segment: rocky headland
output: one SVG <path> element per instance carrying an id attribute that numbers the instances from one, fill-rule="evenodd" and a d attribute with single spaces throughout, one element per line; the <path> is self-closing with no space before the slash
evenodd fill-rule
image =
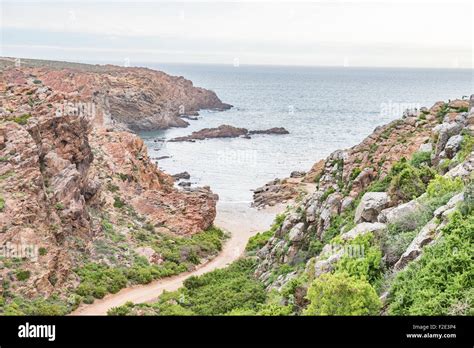
<path id="1" fill-rule="evenodd" d="M 13 59 L 1 58 L 0 65 L 3 69 L 4 83 L 23 84 L 29 78 L 41 82 L 41 86 L 48 87 L 54 90 L 79 96 L 83 100 L 96 105 L 102 109 L 101 120 L 103 125 L 125 130 L 140 131 L 162 129 L 173 127 L 186 127 L 189 123 L 182 118 L 192 115 L 196 115 L 199 110 L 204 109 L 226 110 L 233 106 L 222 102 L 214 92 L 199 87 L 195 87 L 191 81 L 184 78 L 169 75 L 163 72 L 146 68 L 130 67 L 122 67 L 111 65 L 93 65 L 24 59 L 21 60 L 21 70 L 15 68 Z"/>

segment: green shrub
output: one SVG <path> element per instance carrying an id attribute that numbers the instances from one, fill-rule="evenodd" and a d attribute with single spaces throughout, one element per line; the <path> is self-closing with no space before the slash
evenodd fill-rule
<path id="1" fill-rule="evenodd" d="M 443 160 L 439 162 L 438 166 L 438 170 L 442 173 L 448 172 L 449 168 L 453 162 L 451 159 L 443 159 Z"/>
<path id="2" fill-rule="evenodd" d="M 329 195 L 333 194 L 336 190 L 332 187 L 331 187 L 325 191 L 322 195 L 319 200 L 320 202 L 324 202 L 329 196 Z"/>
<path id="3" fill-rule="evenodd" d="M 110 309 L 107 311 L 107 315 L 112 316 L 124 316 L 129 315 L 133 307 L 133 303 L 131 302 L 127 302 L 123 305 L 118 307 L 114 307 Z"/>
<path id="4" fill-rule="evenodd" d="M 263 247 L 281 226 L 286 216 L 285 214 L 278 214 L 276 217 L 274 222 L 269 230 L 261 233 L 257 233 L 256 235 L 249 238 L 246 248 L 246 251 L 249 252 L 258 250 Z"/>
<path id="5" fill-rule="evenodd" d="M 260 233 L 258 233 L 255 235 L 249 238 L 247 245 L 245 250 L 248 252 L 251 251 L 255 251 L 260 249 L 267 243 L 270 238 L 274 236 L 274 231 L 272 230 L 268 230 L 268 231 Z"/>
<path id="6" fill-rule="evenodd" d="M 393 315 L 474 315 L 473 303 L 474 299 L 474 294 L 472 290 L 472 254 L 474 238 L 474 215 L 463 216 L 458 211 L 451 216 L 450 222 L 442 230 L 442 237 L 435 244 L 425 247 L 421 256 L 418 260 L 409 264 L 407 268 L 399 273 L 392 284 L 389 299 L 389 313 Z"/>
<path id="7" fill-rule="evenodd" d="M 31 116 L 31 114 L 23 114 L 23 115 L 13 118 L 13 121 L 20 125 L 26 125 L 28 121 L 28 120 Z"/>
<path id="8" fill-rule="evenodd" d="M 456 154 L 456 158 L 459 162 L 463 162 L 469 155 L 473 150 L 474 152 L 474 136 L 472 136 L 468 134 L 464 134 L 460 149 L 458 153 Z"/>
<path id="9" fill-rule="evenodd" d="M 5 206 L 5 200 L 1 195 L 0 198 L 0 212 L 2 212 L 4 210 Z"/>
<path id="10" fill-rule="evenodd" d="M 347 232 L 356 225 L 354 221 L 355 212 L 356 208 L 360 202 L 362 195 L 361 193 L 353 202 L 349 208 L 345 210 L 340 214 L 331 217 L 330 224 L 329 228 L 323 233 L 322 240 L 323 244 L 330 242 L 334 237 L 338 235 L 342 232 Z"/>
<path id="11" fill-rule="evenodd" d="M 406 250 L 418 233 L 419 232 L 410 230 L 408 231 L 402 231 L 398 233 L 394 234 L 391 233 L 386 236 L 384 247 L 384 258 L 386 263 L 391 266 L 395 264 Z"/>
<path id="12" fill-rule="evenodd" d="M 429 198 L 437 198 L 445 196 L 449 194 L 453 195 L 454 194 L 461 191 L 463 189 L 464 185 L 461 179 L 458 177 L 454 179 L 453 178 L 437 175 L 428 185 L 426 191 Z"/>
<path id="13" fill-rule="evenodd" d="M 320 240 L 316 239 L 315 240 L 311 240 L 308 247 L 308 258 L 310 258 L 319 255 L 322 250 L 324 245 Z"/>
<path id="14" fill-rule="evenodd" d="M 419 196 L 425 192 L 427 183 L 435 176 L 435 171 L 431 168 L 425 165 L 421 165 L 419 169 L 412 165 L 404 158 L 394 164 L 389 173 L 383 180 L 384 187 L 390 179 L 390 183 L 386 189 L 391 198 L 395 202 L 406 202 Z M 415 159 L 414 163 L 419 164 L 419 159 Z"/>
<path id="15" fill-rule="evenodd" d="M 135 266 L 133 267 L 127 271 L 127 278 L 131 280 L 136 283 L 142 284 L 146 284 L 151 282 L 153 279 L 153 275 L 151 267 Z"/>
<path id="16" fill-rule="evenodd" d="M 464 200 L 460 206 L 460 212 L 465 216 L 470 214 L 474 212 L 474 181 L 471 181 L 466 187 L 464 194 Z"/>
<path id="17" fill-rule="evenodd" d="M 428 167 L 431 163 L 431 152 L 430 152 L 424 151 L 426 152 L 418 152 L 414 153 L 411 160 L 410 159 L 410 164 L 416 168 L 419 168 L 424 165 L 428 165 Z"/>
<path id="18" fill-rule="evenodd" d="M 260 305 L 255 315 L 262 316 L 287 316 L 292 314 L 292 306 L 288 305 L 285 306 L 277 304 L 269 303 L 271 304 L 266 304 Z M 242 315 L 248 315 L 250 314 L 246 313 Z"/>
<path id="19" fill-rule="evenodd" d="M 184 283 L 184 287 L 175 292 L 163 294 L 157 303 L 152 304 L 158 315 L 168 315 L 171 305 L 173 312 L 186 309 L 186 314 L 207 315 L 223 315 L 229 313 L 234 310 L 257 310 L 261 304 L 265 303 L 266 293 L 263 284 L 253 278 L 253 274 L 255 267 L 255 261 L 250 259 L 241 259 L 234 262 L 226 268 L 213 271 L 198 277 L 192 277 L 187 279 Z"/>
<path id="20" fill-rule="evenodd" d="M 359 251 L 362 255 L 352 255 L 348 252 L 342 257 L 336 265 L 336 272 L 346 273 L 351 276 L 367 281 L 373 285 L 379 280 L 382 272 L 382 262 L 381 264 L 382 255 L 381 251 L 377 245 L 373 245 L 374 239 L 374 235 L 370 233 L 357 237 L 345 245 L 346 251 L 353 250 L 355 254 Z"/>
<path id="21" fill-rule="evenodd" d="M 102 219 L 102 227 L 107 238 L 111 240 L 112 242 L 117 243 L 125 240 L 125 236 L 122 234 L 114 230 L 113 225 L 108 220 L 104 219 L 103 221 Z"/>
<path id="22" fill-rule="evenodd" d="M 392 200 L 396 202 L 405 202 L 415 198 L 419 196 L 425 192 L 426 186 L 421 179 L 419 171 L 415 168 L 411 167 L 407 167 L 401 171 L 401 172 L 394 176 L 390 183 L 388 190 L 388 192 Z"/>
<path id="23" fill-rule="evenodd" d="M 419 177 L 422 182 L 426 185 L 437 175 L 437 173 L 432 167 L 426 166 L 421 166 L 417 171 Z"/>
<path id="24" fill-rule="evenodd" d="M 25 281 L 29 278 L 31 274 L 30 271 L 26 270 L 19 270 L 16 272 L 16 276 L 19 281 Z"/>
<path id="25" fill-rule="evenodd" d="M 67 314 L 69 310 L 66 304 L 56 299 L 52 298 L 45 299 L 41 298 L 30 300 L 25 299 L 18 297 L 13 299 L 13 301 L 5 305 L 4 310 L 4 315 L 9 315 L 44 316 L 59 316 Z"/>
<path id="26" fill-rule="evenodd" d="M 362 171 L 360 168 L 357 167 L 353 169 L 350 176 L 350 180 L 355 180 Z"/>
<path id="27" fill-rule="evenodd" d="M 373 287 L 366 281 L 350 276 L 346 273 L 335 273 L 333 274 L 325 274 L 315 279 L 308 290 L 307 298 L 311 302 L 302 314 L 306 315 L 377 315 L 381 307 L 381 303 Z"/>
<path id="28" fill-rule="evenodd" d="M 445 116 L 449 111 L 449 107 L 447 103 L 445 103 L 441 108 L 436 115 L 437 118 L 439 123 L 442 123 Z"/>
<path id="29" fill-rule="evenodd" d="M 373 182 L 367 189 L 367 192 L 386 192 L 390 184 L 391 180 L 391 176 L 387 175 L 384 178 Z"/>
<path id="30" fill-rule="evenodd" d="M 127 278 L 123 269 L 116 268 L 114 269 L 102 264 L 92 263 L 88 263 L 80 269 L 76 270 L 76 272 L 81 279 L 81 283 L 76 290 L 76 293 L 84 297 L 91 296 L 98 298 L 102 298 L 107 292 L 115 293 L 127 285 Z"/>
<path id="31" fill-rule="evenodd" d="M 47 249 L 43 247 L 40 247 L 38 251 L 39 251 L 39 255 L 42 256 L 46 255 L 47 253 Z"/>
<path id="32" fill-rule="evenodd" d="M 107 189 L 111 192 L 115 193 L 115 192 L 119 191 L 120 188 L 116 185 L 112 183 L 109 182 L 107 185 Z"/>
<path id="33" fill-rule="evenodd" d="M 120 208 L 119 209 L 125 206 L 125 202 L 118 196 L 115 196 L 114 198 L 114 202 L 113 206 L 116 208 Z"/>

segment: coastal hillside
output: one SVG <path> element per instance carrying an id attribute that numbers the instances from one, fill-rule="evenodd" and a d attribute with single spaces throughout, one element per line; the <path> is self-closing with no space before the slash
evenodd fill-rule
<path id="1" fill-rule="evenodd" d="M 175 188 L 173 178 L 161 171 L 148 157 L 146 147 L 140 137 L 120 128 L 164 128 L 181 122 L 176 107 L 184 103 L 189 111 L 207 107 L 220 107 L 224 106 L 213 92 L 193 87 L 190 81 L 148 69 L 87 66 L 49 66 L 45 64 L 15 67 L 5 63 L 0 73 L 0 242 L 3 252 L 0 262 L 0 310 L 1 314 L 58 315 L 70 312 L 82 303 L 88 303 L 130 285 L 148 283 L 153 280 L 191 270 L 219 252 L 225 235 L 213 226 L 217 197 L 208 187 L 180 191 Z"/>
<path id="2" fill-rule="evenodd" d="M 110 315 L 146 314 L 151 315 L 473 315 L 472 251 L 474 244 L 474 97 L 469 101 L 464 99 L 437 103 L 430 108 L 407 111 L 402 118 L 378 128 L 360 144 L 349 149 L 336 151 L 327 158 L 315 164 L 308 173 L 297 173 L 303 183 L 313 183 L 316 187 L 313 193 L 296 195 L 295 182 L 288 179 L 277 180 L 256 191 L 256 205 L 272 204 L 293 194 L 296 201 L 277 217 L 271 229 L 250 239 L 244 257 L 224 269 L 187 279 L 178 291 L 164 294 L 153 304 L 129 304 L 109 310 Z"/>

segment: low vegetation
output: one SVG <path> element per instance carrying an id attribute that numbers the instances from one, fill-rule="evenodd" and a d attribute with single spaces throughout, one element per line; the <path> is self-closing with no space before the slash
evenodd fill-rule
<path id="1" fill-rule="evenodd" d="M 23 114 L 23 115 L 15 117 L 13 119 L 14 122 L 20 125 L 26 125 L 28 121 L 29 118 L 31 118 L 31 114 Z"/>
<path id="2" fill-rule="evenodd" d="M 253 278 L 253 274 L 255 267 L 255 261 L 247 258 L 236 261 L 226 268 L 213 271 L 198 277 L 193 276 L 184 281 L 184 286 L 177 291 L 163 294 L 155 304 L 142 304 L 115 308 L 109 311 L 109 315 L 124 315 L 142 311 L 152 314 L 159 315 L 231 315 L 256 313 L 266 301 L 266 294 L 263 284 Z"/>
<path id="3" fill-rule="evenodd" d="M 276 218 L 274 223 L 271 228 L 267 231 L 261 233 L 257 233 L 257 234 L 249 238 L 246 248 L 246 252 L 254 252 L 263 247 L 267 243 L 270 238 L 274 236 L 275 232 L 280 228 L 284 220 L 285 216 L 284 214 L 279 214 Z"/>
<path id="4" fill-rule="evenodd" d="M 474 295 L 472 286 L 473 272 L 472 264 L 473 262 L 472 253 L 474 242 L 474 214 L 470 213 L 465 216 L 460 212 L 455 212 L 451 217 L 450 222 L 443 228 L 441 239 L 434 245 L 425 247 L 420 259 L 412 263 L 403 271 L 398 274 L 391 287 L 389 302 L 389 313 L 393 315 L 474 315 L 473 307 L 474 301 Z"/>
<path id="5" fill-rule="evenodd" d="M 373 288 L 367 281 L 352 277 L 346 273 L 336 273 L 332 274 L 325 274 L 314 280 L 308 290 L 307 297 L 310 303 L 303 313 L 305 315 L 374 315 L 378 314 L 381 304 L 377 294 Z"/>

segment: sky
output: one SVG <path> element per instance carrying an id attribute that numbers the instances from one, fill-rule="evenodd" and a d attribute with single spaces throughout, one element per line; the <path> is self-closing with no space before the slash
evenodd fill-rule
<path id="1" fill-rule="evenodd" d="M 472 0 L 378 0 L 318 0 L 298 2 L 286 1 L 178 1 L 38 1 L 0 0 L 0 56 L 136 65 L 140 62 L 162 63 L 253 64 L 279 65 L 405 67 L 450 68 L 473 68 L 474 6 Z"/>

